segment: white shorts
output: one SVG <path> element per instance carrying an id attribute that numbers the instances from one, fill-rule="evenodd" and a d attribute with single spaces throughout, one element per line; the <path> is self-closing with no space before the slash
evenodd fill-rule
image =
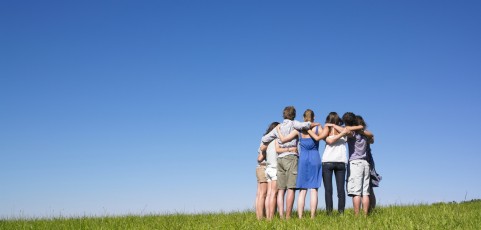
<path id="1" fill-rule="evenodd" d="M 365 160 L 354 160 L 349 162 L 349 172 L 347 186 L 347 192 L 349 196 L 354 196 L 369 195 L 370 177 L 370 172 L 369 163 Z"/>
<path id="2" fill-rule="evenodd" d="M 275 168 L 267 167 L 265 171 L 266 177 L 268 182 L 272 181 L 276 181 L 277 179 L 277 168 Z"/>

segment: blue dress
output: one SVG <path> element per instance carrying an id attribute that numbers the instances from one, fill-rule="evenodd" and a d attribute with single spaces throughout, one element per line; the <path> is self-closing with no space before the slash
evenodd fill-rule
<path id="1" fill-rule="evenodd" d="M 298 164 L 298 174 L 297 176 L 296 187 L 304 189 L 318 188 L 321 186 L 322 176 L 322 171 L 321 169 L 322 165 L 320 156 L 319 151 L 319 142 L 314 140 L 310 137 L 304 139 L 300 134 L 299 139 L 299 145 L 300 153 Z M 316 134 L 318 133 L 318 129 L 316 129 Z"/>

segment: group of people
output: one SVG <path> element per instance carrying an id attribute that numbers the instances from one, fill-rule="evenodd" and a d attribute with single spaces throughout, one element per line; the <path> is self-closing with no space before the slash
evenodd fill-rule
<path id="1" fill-rule="evenodd" d="M 275 122 L 271 123 L 262 138 L 260 147 L 258 151 L 256 174 L 257 178 L 256 215 L 258 219 L 266 218 L 269 220 L 273 218 L 277 208 L 280 218 L 290 219 L 294 203 L 296 190 L 299 190 L 297 205 L 299 218 L 303 217 L 307 192 L 310 191 L 310 214 L 311 218 L 315 217 L 318 201 L 318 190 L 323 180 L 325 191 L 326 212 L 331 215 L 333 208 L 333 194 L 332 177 L 334 173 L 337 187 L 338 203 L 338 212 L 343 214 L 345 206 L 345 183 L 347 170 L 347 194 L 352 197 L 355 216 L 359 214 L 361 208 L 366 215 L 375 205 L 375 198 L 372 188 L 371 174 L 374 168 L 370 145 L 374 143 L 374 134 L 366 129 L 366 124 L 362 117 L 351 112 L 344 113 L 342 120 L 336 112 L 330 112 L 326 119 L 324 127 L 319 123 L 314 122 L 315 116 L 313 111 L 308 109 L 303 113 L 304 122 L 295 121 L 296 111 L 293 106 L 288 106 L 283 111 L 283 123 Z M 325 148 L 321 158 L 319 151 L 319 144 L 322 139 L 326 142 Z"/>

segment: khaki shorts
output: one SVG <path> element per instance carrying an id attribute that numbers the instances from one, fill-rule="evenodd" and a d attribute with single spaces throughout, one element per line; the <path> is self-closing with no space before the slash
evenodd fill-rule
<path id="1" fill-rule="evenodd" d="M 296 187 L 297 174 L 298 166 L 298 156 L 296 155 L 288 155 L 277 159 L 277 183 L 278 189 L 295 189 Z"/>
<path id="2" fill-rule="evenodd" d="M 370 179 L 370 174 L 369 163 L 365 160 L 354 160 L 349 162 L 349 170 L 347 186 L 347 192 L 349 196 L 354 196 L 369 195 Z"/>
<path id="3" fill-rule="evenodd" d="M 260 183 L 267 183 L 267 179 L 265 174 L 266 166 L 257 166 L 256 171 L 257 182 Z"/>

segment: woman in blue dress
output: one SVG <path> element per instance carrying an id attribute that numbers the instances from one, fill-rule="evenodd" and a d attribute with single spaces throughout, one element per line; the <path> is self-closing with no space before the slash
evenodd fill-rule
<path id="1" fill-rule="evenodd" d="M 318 188 L 320 187 L 322 179 L 321 160 L 318 148 L 319 148 L 319 142 L 312 139 L 310 135 L 321 136 L 328 134 L 323 131 L 322 127 L 315 127 L 311 130 L 304 131 L 300 134 L 297 130 L 293 130 L 288 136 L 283 137 L 280 131 L 278 131 L 281 142 L 286 142 L 291 140 L 294 138 L 299 138 L 299 151 L 298 172 L 296 184 L 296 187 L 300 190 L 297 205 L 299 218 L 302 218 L 305 205 L 305 201 L 307 192 L 307 189 L 310 189 L 310 204 L 311 218 L 314 218 L 317 209 L 318 199 Z M 304 121 L 314 122 L 314 112 L 308 108 L 304 113 Z"/>

